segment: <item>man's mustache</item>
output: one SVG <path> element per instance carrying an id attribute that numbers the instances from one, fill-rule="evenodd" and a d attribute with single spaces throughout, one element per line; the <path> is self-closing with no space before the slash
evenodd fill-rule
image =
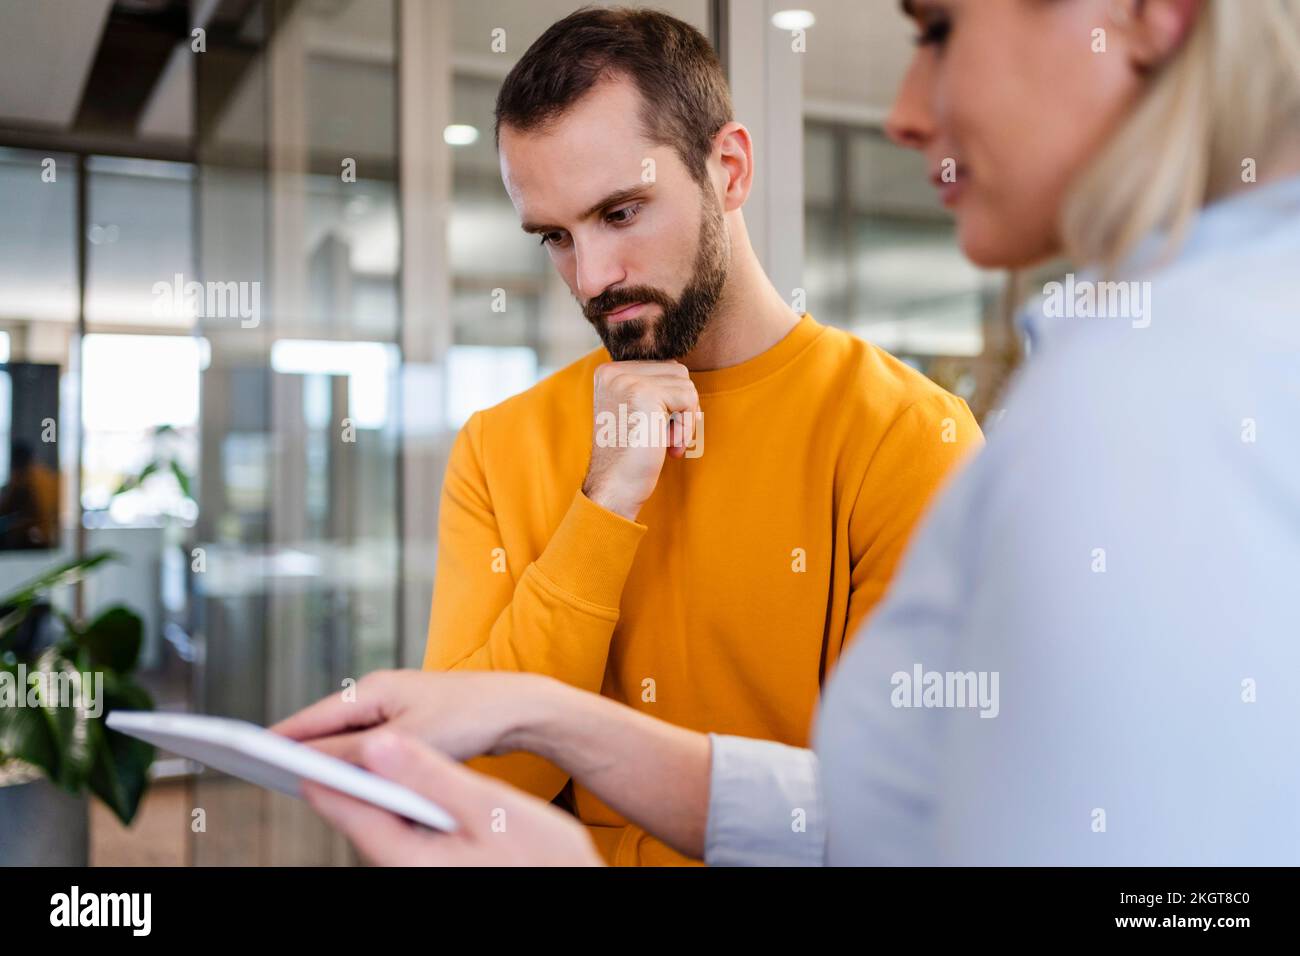
<path id="1" fill-rule="evenodd" d="M 667 312 L 677 307 L 674 300 L 659 290 L 646 286 L 640 286 L 619 289 L 608 290 L 589 300 L 583 308 L 584 315 L 589 322 L 597 323 L 603 320 L 605 314 L 620 308 L 639 303 L 657 304 Z"/>

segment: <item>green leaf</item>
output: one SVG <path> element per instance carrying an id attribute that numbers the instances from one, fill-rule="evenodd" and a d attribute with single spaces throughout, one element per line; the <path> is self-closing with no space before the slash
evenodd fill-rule
<path id="1" fill-rule="evenodd" d="M 148 785 L 148 772 L 155 756 L 155 748 L 145 742 L 108 729 L 104 719 L 115 710 L 154 710 L 154 702 L 146 690 L 126 677 L 106 672 L 104 683 L 104 711 L 102 717 L 89 722 L 92 757 L 88 783 L 91 791 L 108 805 L 125 825 L 129 825 Z"/>
<path id="2" fill-rule="evenodd" d="M 17 676 L 12 668 L 3 668 L 12 676 L 14 693 L 23 695 L 22 706 L 9 706 L 20 702 L 16 699 L 12 701 L 0 697 L 0 763 L 13 759 L 20 760 L 38 767 L 52 780 L 57 779 L 60 771 L 60 755 L 49 724 L 40 708 L 25 707 L 27 688 L 16 686 Z"/>
<path id="3" fill-rule="evenodd" d="M 151 461 L 137 474 L 124 477 L 112 493 L 113 497 L 138 488 L 152 475 L 160 469 L 160 462 L 156 459 Z"/>
<path id="4" fill-rule="evenodd" d="M 81 645 L 80 640 L 83 630 L 82 625 L 68 613 L 56 608 L 53 612 L 54 616 L 60 621 L 64 629 L 64 635 L 55 645 L 57 651 L 76 663 L 77 669 L 83 671 L 89 668 L 89 656 Z"/>
<path id="5" fill-rule="evenodd" d="M 122 559 L 118 552 L 105 551 L 67 562 L 47 571 L 21 586 L 13 592 L 0 598 L 0 608 L 15 605 L 34 603 L 36 599 L 57 587 L 74 584 L 86 577 L 88 573 L 104 563 Z M 0 619 L 0 633 L 4 633 L 4 623 L 7 619 Z"/>
<path id="6" fill-rule="evenodd" d="M 88 782 L 90 790 L 108 806 L 123 824 L 129 826 L 136 813 L 148 783 L 148 772 L 155 755 L 155 748 L 146 742 L 109 730 L 101 720 L 91 720 L 88 725 L 92 759 Z"/>
<path id="7" fill-rule="evenodd" d="M 108 730 L 104 718 L 115 709 L 152 710 L 151 695 L 128 677 L 138 660 L 144 633 L 140 617 L 124 606 L 112 606 L 84 625 L 55 609 L 67 632 L 57 645 L 41 654 L 29 673 L 57 674 L 72 669 L 102 680 L 102 714 L 95 718 L 74 707 L 60 707 L 48 692 L 54 688 L 47 684 L 37 706 L 10 707 L 0 698 L 0 764 L 13 760 L 29 763 L 55 783 L 74 793 L 88 789 L 103 801 L 125 825 L 134 818 L 149 781 L 148 772 L 156 752 L 151 744 Z M 51 589 L 76 583 L 97 567 L 120 556 L 105 551 L 63 564 L 46 572 L 0 600 L 0 669 L 12 673 L 16 684 L 17 659 L 3 647 L 5 636 L 17 630 L 40 598 Z M 28 703 L 28 687 L 13 689 L 23 694 L 23 704 Z"/>
<path id="8" fill-rule="evenodd" d="M 169 462 L 171 471 L 176 480 L 183 495 L 190 500 L 194 500 L 189 477 L 185 472 L 180 464 L 177 460 L 173 459 Z"/>
<path id="9" fill-rule="evenodd" d="M 87 722 L 84 706 L 79 710 L 74 699 L 65 705 L 58 699 L 59 687 L 72 679 L 67 675 L 74 670 L 73 663 L 51 649 L 42 654 L 28 672 L 29 681 L 34 674 L 41 676 L 34 686 L 40 707 L 39 712 L 46 721 L 57 758 L 57 765 L 50 774 L 50 779 L 71 792 L 80 791 L 90 763 L 85 726 Z M 88 688 L 83 693 L 90 693 L 94 688 Z M 74 680 L 81 681 L 79 674 Z"/>
<path id="10" fill-rule="evenodd" d="M 139 615 L 122 605 L 114 605 L 86 624 L 79 634 L 72 634 L 72 640 L 88 652 L 91 667 L 106 667 L 123 674 L 131 671 L 136 666 L 143 639 L 143 623 Z"/>
<path id="11" fill-rule="evenodd" d="M 6 645 L 12 638 L 26 619 L 35 603 L 35 599 L 30 599 L 0 607 L 0 639 L 0 651 L 4 650 Z"/>
<path id="12" fill-rule="evenodd" d="M 83 789 L 91 763 L 87 734 L 89 696 L 97 688 L 84 686 L 82 673 L 72 677 L 73 662 L 50 648 L 26 670 L 27 686 L 17 686 L 16 668 L 5 667 L 7 686 L 0 697 L 0 758 L 16 758 L 38 767 L 50 781 L 70 792 L 77 793 Z M 82 685 L 82 698 L 68 700 L 65 707 L 59 699 L 60 690 L 72 691 Z"/>
<path id="13" fill-rule="evenodd" d="M 110 672 L 104 672 L 104 684 L 105 718 L 112 709 L 141 710 L 154 710 L 154 703 L 148 691 L 128 677 Z"/>

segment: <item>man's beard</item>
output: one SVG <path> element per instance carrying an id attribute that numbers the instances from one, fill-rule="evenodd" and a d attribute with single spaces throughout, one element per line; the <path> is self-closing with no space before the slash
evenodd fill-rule
<path id="1" fill-rule="evenodd" d="M 702 189 L 704 201 L 697 254 L 691 278 L 677 300 L 652 286 L 636 286 L 611 289 L 589 300 L 583 311 L 598 333 L 614 361 L 662 361 L 681 358 L 694 348 L 707 325 L 720 299 L 728 275 L 729 245 L 720 206 L 710 190 Z M 634 303 L 656 304 L 663 310 L 659 318 L 637 318 L 611 323 L 604 314 Z"/>

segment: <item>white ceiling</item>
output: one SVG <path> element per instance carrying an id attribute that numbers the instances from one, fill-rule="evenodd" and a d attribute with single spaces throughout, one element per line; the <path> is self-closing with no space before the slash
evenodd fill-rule
<path id="1" fill-rule="evenodd" d="M 812 118 L 852 122 L 878 122 L 888 109 L 912 51 L 911 29 L 899 9 L 898 0 L 790 0 L 790 5 L 812 10 L 817 22 L 807 33 L 807 55 L 803 70 L 805 114 Z M 580 6 L 575 0 L 455 0 L 453 15 L 453 48 L 459 79 L 455 90 L 454 121 L 475 126 L 482 133 L 477 144 L 457 149 L 457 168 L 475 171 L 490 178 L 497 176 L 497 157 L 490 135 L 492 110 L 498 84 L 511 65 L 550 24 Z M 708 4 L 701 0 L 652 1 L 650 5 L 663 9 L 708 31 Z M 489 44 L 494 27 L 506 29 L 507 54 L 491 54 Z M 920 178 L 922 197 L 929 199 L 928 185 Z M 910 167 L 906 169 L 908 181 L 918 178 Z"/>
<path id="2" fill-rule="evenodd" d="M 43 124 L 66 127 L 74 120 L 112 0 L 5 0 L 0 6 L 0 119 L 32 124 Z"/>
<path id="3" fill-rule="evenodd" d="M 804 65 L 804 93 L 808 100 L 831 102 L 856 110 L 882 110 L 889 104 L 912 50 L 910 26 L 900 12 L 898 0 L 792 0 L 786 5 L 812 11 L 817 21 L 807 34 L 807 60 Z M 550 24 L 582 5 L 574 0 L 454 0 L 453 25 L 453 50 L 462 61 L 476 60 L 485 67 L 495 58 L 500 76 Z M 650 0 L 646 5 L 669 12 L 707 32 L 709 28 L 708 3 L 703 0 Z M 506 55 L 492 54 L 489 44 L 495 27 L 506 29 Z M 746 4 L 757 0 L 737 0 Z"/>
<path id="4" fill-rule="evenodd" d="M 888 108 L 914 48 L 911 38 L 913 31 L 900 11 L 898 0 L 792 0 L 791 5 L 810 10 L 816 17 L 816 23 L 807 33 L 807 59 L 804 65 L 804 99 L 811 104 L 833 104 L 852 110 L 864 110 L 879 114 Z"/>
<path id="5" fill-rule="evenodd" d="M 0 119 L 65 127 L 73 120 L 113 0 L 5 0 L 0 6 Z M 864 117 L 880 115 L 888 105 L 910 54 L 909 29 L 894 0 L 790 0 L 816 14 L 816 23 L 808 32 L 803 91 L 811 113 Z M 460 64 L 470 63 L 499 75 L 552 23 L 580 5 L 572 0 L 452 0 L 453 49 Z M 394 25 L 390 0 L 308 0 L 304 10 L 309 27 L 308 47 L 319 52 L 376 64 L 392 61 Z M 185 82 L 161 84 L 139 131 L 147 135 L 185 129 Z M 707 0 L 655 0 L 654 5 L 707 31 L 709 25 Z M 504 28 L 507 47 L 505 55 L 491 52 L 492 30 Z M 176 69 L 168 69 L 163 78 L 178 78 Z M 178 48 L 176 60 L 189 51 Z"/>
<path id="6" fill-rule="evenodd" d="M 512 64 L 552 23 L 586 4 L 572 0 L 454 0 L 452 49 L 458 54 L 493 56 Z M 650 6 L 675 16 L 707 32 L 709 25 L 708 0 L 655 0 L 651 3 L 639 4 L 634 2 L 625 4 Z M 492 30 L 499 27 L 505 30 L 506 50 L 503 56 L 491 50 Z M 624 5 L 617 2 L 606 2 L 595 5 L 611 6 Z"/>

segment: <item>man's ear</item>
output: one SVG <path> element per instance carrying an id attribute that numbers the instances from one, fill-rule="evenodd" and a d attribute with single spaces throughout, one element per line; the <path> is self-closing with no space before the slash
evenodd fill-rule
<path id="1" fill-rule="evenodd" d="M 752 142 L 747 129 L 739 123 L 732 121 L 723 126 L 714 137 L 714 151 L 719 161 L 723 175 L 720 185 L 723 212 L 728 212 L 741 208 L 747 199 L 752 185 L 753 171 L 753 157 Z"/>
<path id="2" fill-rule="evenodd" d="M 1114 7 L 1123 11 L 1113 18 L 1124 35 L 1134 67 L 1143 72 L 1156 70 L 1175 56 L 1181 49 L 1203 12 L 1204 0 L 1116 0 Z"/>

